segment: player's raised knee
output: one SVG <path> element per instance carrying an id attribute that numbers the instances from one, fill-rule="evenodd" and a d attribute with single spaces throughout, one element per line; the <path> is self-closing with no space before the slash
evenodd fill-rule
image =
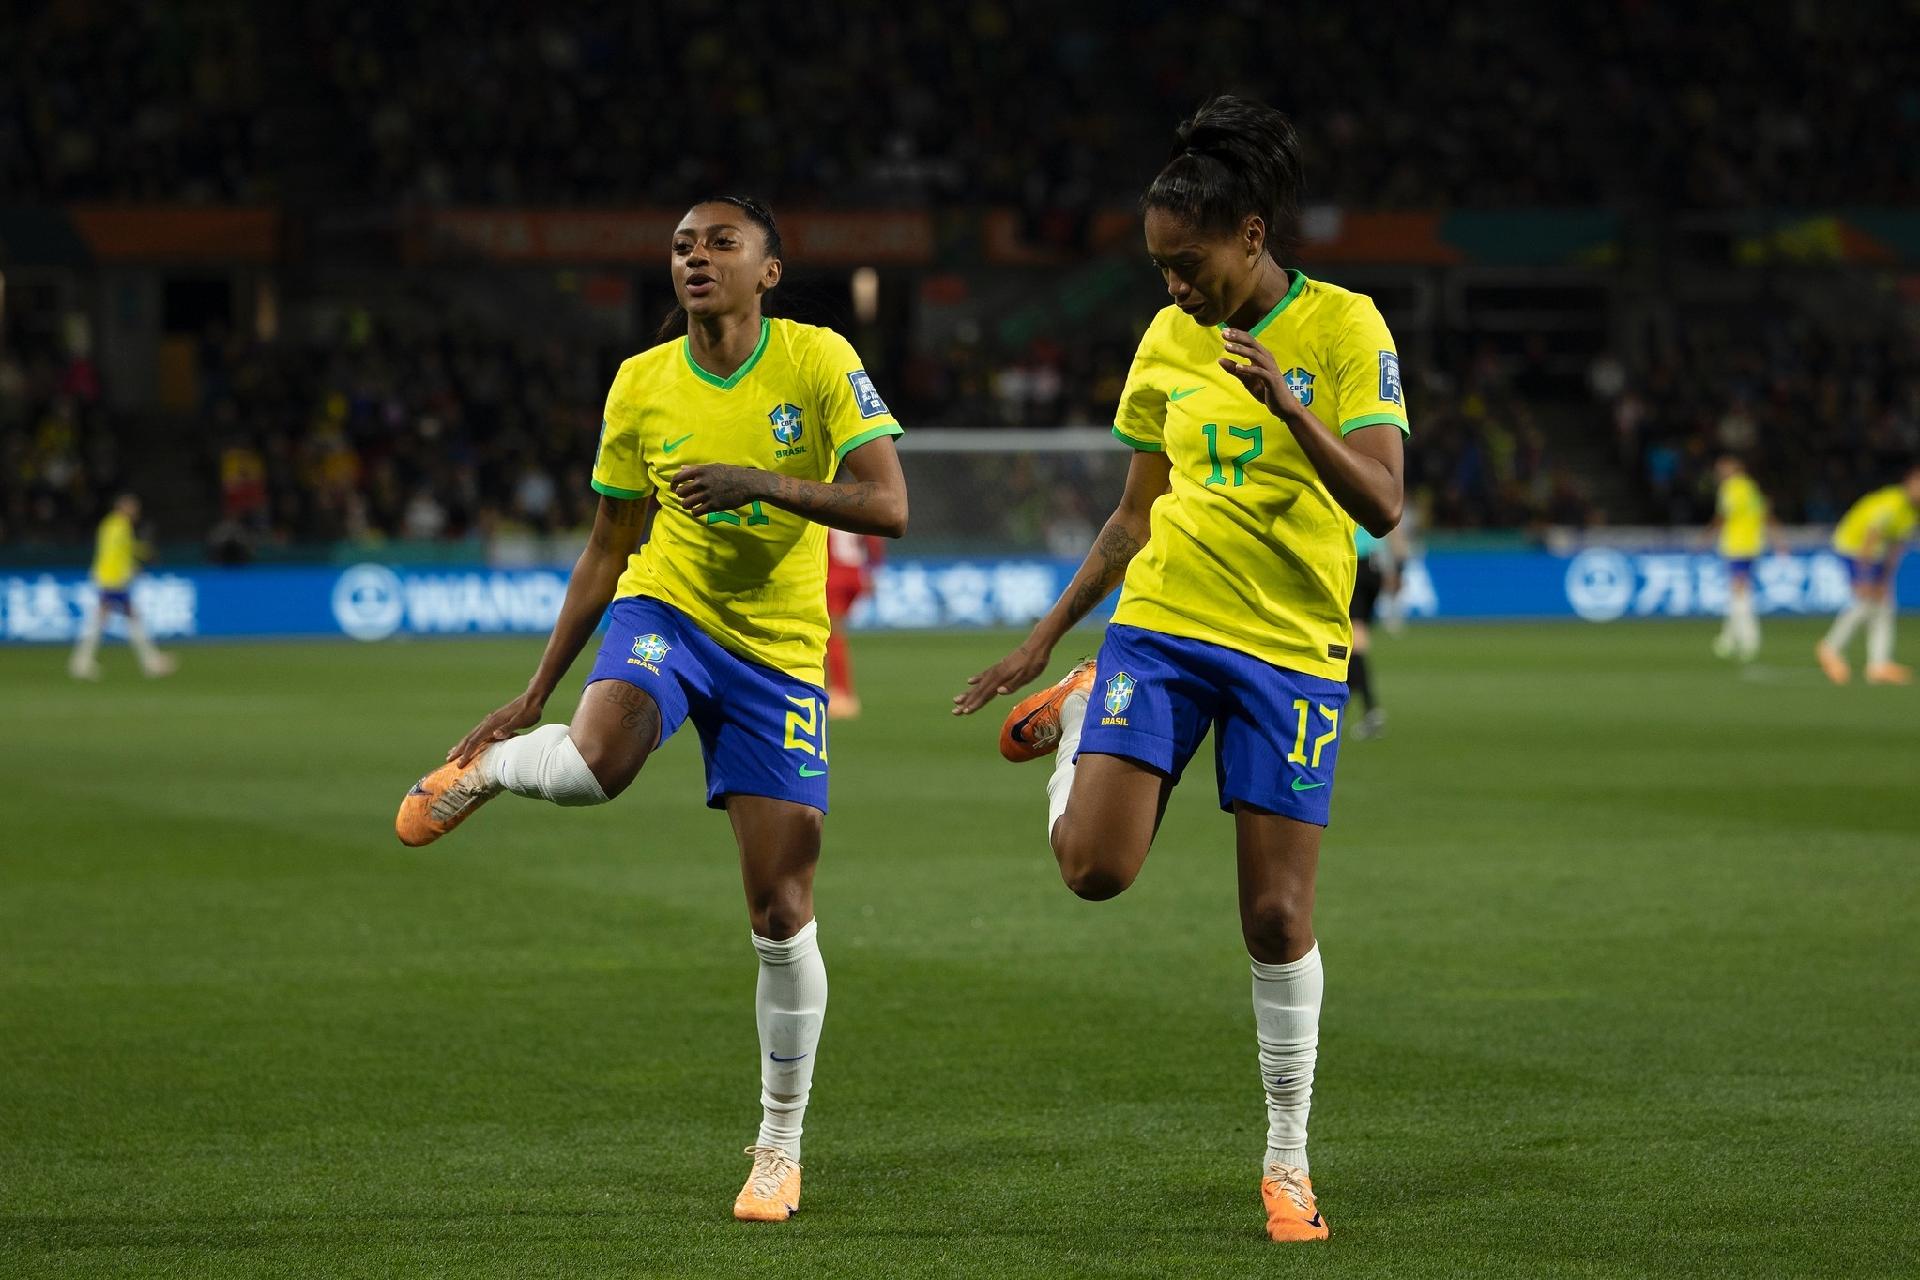
<path id="1" fill-rule="evenodd" d="M 1090 901 L 1106 900 L 1115 897 L 1131 885 L 1137 868 L 1143 860 L 1137 857 L 1117 858 L 1111 839 L 1102 839 L 1098 832 L 1087 833 L 1064 817 L 1053 829 L 1052 842 L 1063 881 L 1077 896 Z"/>
<path id="2" fill-rule="evenodd" d="M 572 744 L 580 761 L 596 782 L 605 800 L 610 800 L 621 794 L 636 778 L 649 753 L 637 748 L 631 737 L 606 735 L 592 732 L 581 733 L 577 726 L 572 735 Z"/>

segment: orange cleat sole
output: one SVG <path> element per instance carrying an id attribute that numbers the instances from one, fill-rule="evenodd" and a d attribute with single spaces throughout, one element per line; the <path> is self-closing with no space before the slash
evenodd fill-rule
<path id="1" fill-rule="evenodd" d="M 1094 658 L 1079 661 L 1061 680 L 1023 700 L 1012 709 L 1002 727 L 998 747 L 1004 758 L 1012 762 L 1026 762 L 1056 751 L 1061 734 L 1060 711 L 1067 697 L 1077 691 L 1090 691 L 1096 677 Z"/>
<path id="2" fill-rule="evenodd" d="M 416 782 L 403 798 L 395 819 L 395 832 L 401 843 L 410 847 L 420 847 L 439 839 L 455 828 L 496 793 L 479 787 L 476 772 L 484 750 L 465 766 L 452 763 L 444 764 Z"/>

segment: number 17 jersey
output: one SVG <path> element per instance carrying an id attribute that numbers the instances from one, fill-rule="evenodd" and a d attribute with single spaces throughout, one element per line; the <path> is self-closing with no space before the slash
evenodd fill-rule
<path id="1" fill-rule="evenodd" d="M 1292 670 L 1344 682 L 1352 636 L 1348 612 L 1356 568 L 1354 521 L 1336 502 L 1289 429 L 1217 363 L 1226 353 L 1222 334 L 1169 305 L 1157 315 L 1139 344 L 1117 412 L 1114 434 L 1135 449 L 1167 453 L 1171 488 L 1152 506 L 1150 539 L 1128 567 L 1114 621 L 1166 634 L 1211 642 Z M 1290 391 L 1338 435 L 1385 423 L 1409 432 L 1397 352 L 1384 321 L 1370 299 L 1291 271 L 1291 289 L 1250 332 L 1271 351 Z"/>

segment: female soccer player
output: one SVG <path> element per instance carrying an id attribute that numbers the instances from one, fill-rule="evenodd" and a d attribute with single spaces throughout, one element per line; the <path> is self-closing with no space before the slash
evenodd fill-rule
<path id="1" fill-rule="evenodd" d="M 144 623 L 132 600 L 132 587 L 142 561 L 150 556 L 150 549 L 138 539 L 135 530 L 141 511 L 140 498 L 128 492 L 117 497 L 112 508 L 98 526 L 91 577 L 98 596 L 85 620 L 68 664 L 72 678 L 97 681 L 103 677 L 96 655 L 108 615 L 117 611 L 124 616 L 127 637 L 144 675 L 163 678 L 176 670 L 175 658 L 157 649 L 146 632 Z"/>
<path id="2" fill-rule="evenodd" d="M 1329 1233 L 1309 1183 L 1305 1143 L 1323 979 L 1311 918 L 1321 831 L 1328 818 L 1350 640 L 1348 605 L 1355 574 L 1354 522 L 1384 536 L 1402 512 L 1402 437 L 1407 431 L 1398 360 L 1389 332 L 1371 301 L 1280 265 L 1301 185 L 1298 142 L 1286 117 L 1256 103 L 1215 97 L 1178 129 L 1179 146 L 1142 198 L 1146 247 L 1172 299 L 1143 336 L 1119 405 L 1115 435 L 1136 450 L 1119 504 L 1066 592 L 1018 649 L 969 681 L 953 709 L 964 716 L 1041 675 L 1057 642 L 1125 577 L 1121 602 L 1096 659 L 1013 709 L 1002 732 L 1002 753 L 1020 760 L 1059 750 L 1049 787 L 1049 837 L 1065 883 L 1084 899 L 1118 895 L 1139 875 L 1170 792 L 1210 726 L 1216 728 L 1219 803 L 1235 817 L 1242 933 L 1252 961 L 1254 1006 L 1270 1126 L 1261 1189 L 1273 1240 L 1323 1239 Z"/>
<path id="3" fill-rule="evenodd" d="M 673 233 L 671 271 L 687 334 L 626 360 L 611 387 L 591 485 L 601 496 L 590 540 L 572 573 L 559 618 L 527 690 L 482 720 L 402 802 L 395 826 L 403 843 L 419 846 L 441 837 L 502 790 L 563 805 L 601 804 L 627 789 L 653 752 L 690 718 L 702 742 L 709 807 L 726 809 L 738 845 L 759 972 L 756 1001 L 764 1111 L 750 1175 L 733 1208 L 740 1220 L 783 1221 L 800 1205 L 800 1137 L 827 995 L 826 973 L 816 945 L 812 885 L 827 805 L 825 539 L 827 527 L 897 538 L 906 528 L 908 495 L 891 437 L 901 433 L 849 343 L 830 330 L 762 316 L 762 298 L 782 277 L 780 238 L 772 215 L 756 201 L 726 197 L 694 205 Z M 605 613 L 609 627 L 571 723 L 530 727 Z"/>
<path id="4" fill-rule="evenodd" d="M 1375 738 L 1385 733 L 1386 711 L 1371 682 L 1371 639 L 1383 593 L 1392 596 L 1400 590 L 1400 567 L 1408 553 L 1402 528 L 1396 527 L 1386 538 L 1376 538 L 1363 527 L 1355 528 L 1356 576 L 1349 611 L 1352 635 L 1348 680 L 1349 692 L 1360 700 L 1364 712 L 1352 731 L 1358 738 Z"/>
<path id="5" fill-rule="evenodd" d="M 1834 550 L 1846 558 L 1854 594 L 1817 647 L 1816 657 L 1831 682 L 1844 685 L 1852 676 L 1844 653 L 1855 630 L 1864 622 L 1868 628 L 1865 680 L 1874 684 L 1903 685 L 1913 682 L 1912 669 L 1893 660 L 1897 606 L 1894 593 L 1898 568 L 1909 541 L 1920 527 L 1920 463 L 1909 467 L 1899 484 L 1882 487 L 1857 500 L 1844 514 L 1836 528 L 1832 543 Z"/>
<path id="6" fill-rule="evenodd" d="M 1754 562 L 1765 547 L 1768 533 L 1773 530 L 1778 550 L 1778 527 L 1766 499 L 1741 459 L 1728 453 L 1714 463 L 1717 482 L 1715 513 L 1710 527 L 1717 535 L 1717 548 L 1728 574 L 1728 604 L 1725 622 L 1711 649 L 1716 656 L 1750 663 L 1759 654 L 1761 636 L 1753 590 Z"/>

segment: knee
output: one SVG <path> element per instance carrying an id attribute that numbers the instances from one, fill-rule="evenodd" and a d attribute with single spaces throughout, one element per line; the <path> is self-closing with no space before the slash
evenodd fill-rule
<path id="1" fill-rule="evenodd" d="M 1135 875 L 1123 868 L 1128 864 L 1115 862 L 1112 848 L 1101 848 L 1093 842 L 1077 836 L 1064 819 L 1056 827 L 1054 835 L 1055 852 L 1063 882 L 1076 896 L 1089 901 L 1103 901 L 1117 896 L 1129 887 Z"/>
<path id="2" fill-rule="evenodd" d="M 750 921 L 754 934 L 773 941 L 783 941 L 792 937 L 814 917 L 810 881 L 796 876 L 755 893 L 748 903 Z"/>
<path id="3" fill-rule="evenodd" d="M 647 756 L 647 752 L 634 750 L 630 743 L 608 741 L 601 735 L 588 734 L 574 737 L 574 744 L 583 762 L 609 801 L 621 794 L 636 778 Z"/>
<path id="4" fill-rule="evenodd" d="M 1289 957 L 1304 953 L 1312 944 L 1312 898 L 1310 893 L 1281 890 L 1265 892 L 1242 907 L 1243 936 L 1249 951 L 1257 957 Z"/>
<path id="5" fill-rule="evenodd" d="M 813 918 L 812 883 L 817 857 L 802 856 L 784 863 L 779 874 L 765 879 L 756 876 L 748 887 L 747 905 L 752 930 L 760 937 L 775 941 L 790 939 Z M 803 825 L 791 835 L 801 849 L 818 850 L 822 823 L 821 814 L 812 813 L 795 821 Z"/>

